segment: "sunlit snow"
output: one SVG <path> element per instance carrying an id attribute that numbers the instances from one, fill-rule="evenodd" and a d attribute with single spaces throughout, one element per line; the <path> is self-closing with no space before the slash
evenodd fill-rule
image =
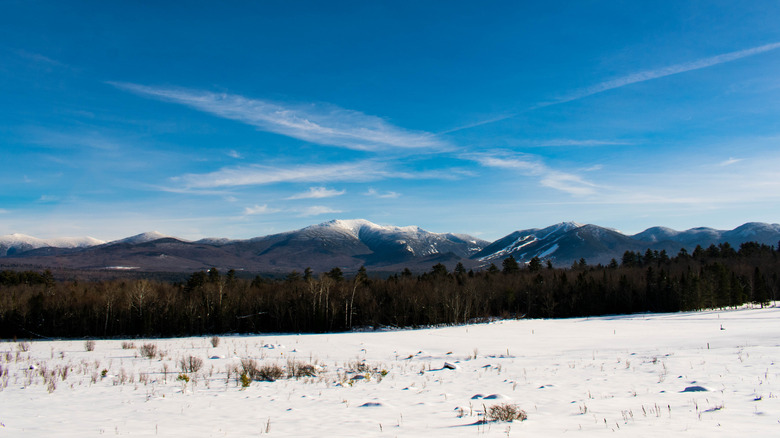
<path id="1" fill-rule="evenodd" d="M 28 348 L 13 341 L 0 343 L 0 360 L 2 380 L 0 430 L 6 436 L 45 437 L 76 437 L 106 435 L 218 436 L 470 436 L 600 436 L 621 433 L 627 436 L 660 436 L 686 433 L 691 436 L 776 436 L 780 426 L 780 308 L 773 308 L 552 320 L 512 320 L 439 328 L 334 334 L 223 336 L 215 349 L 207 337 L 172 339 L 96 340 L 94 351 L 85 351 L 85 341 L 32 341 Z M 253 382 L 243 390 L 234 370 L 244 358 L 288 368 L 292 361 L 313 365 L 317 376 Z M 529 415 L 524 422 L 483 422 L 483 411 L 501 403 L 515 404 Z M 180 360 L 191 355 L 204 361 L 201 369 L 181 378 Z M 161 353 L 150 360 L 139 356 L 143 344 L 155 344 Z"/>

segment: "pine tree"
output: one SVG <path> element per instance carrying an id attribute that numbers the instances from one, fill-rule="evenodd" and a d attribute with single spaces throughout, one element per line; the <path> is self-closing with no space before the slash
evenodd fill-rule
<path id="1" fill-rule="evenodd" d="M 447 269 L 445 265 L 441 263 L 438 263 L 432 267 L 432 272 L 430 273 L 434 276 L 446 276 L 448 273 Z"/>
<path id="2" fill-rule="evenodd" d="M 509 257 L 503 260 L 502 265 L 504 274 L 511 274 L 519 272 L 520 268 L 517 262 L 511 254 Z"/>
<path id="3" fill-rule="evenodd" d="M 529 262 L 528 267 L 529 271 L 534 272 L 538 272 L 540 271 L 542 267 L 541 260 L 538 256 L 534 256 Z"/>
<path id="4" fill-rule="evenodd" d="M 343 280 L 343 274 L 342 270 L 338 267 L 333 267 L 326 275 L 326 276 L 338 282 Z"/>

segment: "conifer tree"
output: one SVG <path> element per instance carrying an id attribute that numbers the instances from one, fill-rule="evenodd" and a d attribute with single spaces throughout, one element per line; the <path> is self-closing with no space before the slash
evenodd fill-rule
<path id="1" fill-rule="evenodd" d="M 502 265 L 504 274 L 511 274 L 519 272 L 520 268 L 517 262 L 511 254 L 509 257 L 503 260 Z"/>

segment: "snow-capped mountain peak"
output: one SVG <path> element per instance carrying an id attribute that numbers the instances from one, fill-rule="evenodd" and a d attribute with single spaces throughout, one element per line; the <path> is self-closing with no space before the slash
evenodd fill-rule
<path id="1" fill-rule="evenodd" d="M 49 246 L 61 248 L 83 248 L 100 245 L 107 242 L 87 236 L 84 237 L 69 237 L 46 239 L 45 241 Z"/>
<path id="2" fill-rule="evenodd" d="M 412 235 L 416 235 L 421 233 L 428 234 L 437 234 L 428 232 L 416 226 L 409 226 L 403 227 L 379 225 L 370 221 L 363 219 L 350 219 L 348 220 L 334 220 L 310 227 L 308 228 L 328 228 L 343 231 L 359 239 L 361 231 L 368 231 L 390 233 L 399 233 Z"/>
<path id="3" fill-rule="evenodd" d="M 382 227 L 369 221 L 362 219 L 352 219 L 350 220 L 335 220 L 318 225 L 320 227 L 336 229 L 346 232 L 356 238 L 359 238 L 360 231 L 364 228 L 375 229 L 381 229 Z"/>
<path id="4" fill-rule="evenodd" d="M 558 227 L 559 230 L 564 231 L 568 231 L 572 229 L 580 228 L 581 227 L 585 225 L 583 224 L 572 221 L 565 221 L 567 222 L 562 222 L 555 225 L 554 226 L 554 227 Z"/>
<path id="5" fill-rule="evenodd" d="M 305 228 L 298 231 L 315 236 L 323 241 L 338 236 L 346 237 L 362 245 L 373 253 L 374 257 L 384 256 L 389 260 L 397 260 L 404 257 L 412 256 L 421 257 L 452 252 L 462 257 L 468 257 L 475 252 L 480 250 L 487 243 L 469 236 L 446 233 L 435 233 L 427 231 L 417 226 L 404 226 L 404 227 L 380 225 L 364 219 L 352 219 L 348 220 L 334 220 Z"/>
<path id="6" fill-rule="evenodd" d="M 773 224 L 753 222 L 749 222 L 742 225 L 731 231 L 733 234 L 738 235 L 742 237 L 749 237 L 754 236 L 760 233 L 775 233 L 780 232 L 780 224 Z"/>
<path id="7" fill-rule="evenodd" d="M 111 242 L 112 243 L 127 243 L 136 244 L 148 242 L 164 238 L 171 237 L 156 231 L 150 231 L 122 239 Z"/>
<path id="8" fill-rule="evenodd" d="M 41 244 L 45 240 L 31 236 L 19 233 L 14 233 L 8 235 L 0 236 L 0 242 L 5 243 L 27 243 L 32 245 L 35 244 Z"/>
<path id="9" fill-rule="evenodd" d="M 437 262 L 448 263 L 450 267 L 459 262 L 480 269 L 511 256 L 520 263 L 526 263 L 535 256 L 559 266 L 567 266 L 585 259 L 588 264 L 608 264 L 613 259 L 620 260 L 626 251 L 643 252 L 649 249 L 673 255 L 685 247 L 690 254 L 698 244 L 703 248 L 728 241 L 735 249 L 745 242 L 757 242 L 775 247 L 780 239 L 780 224 L 747 223 L 735 229 L 726 231 L 703 227 L 680 231 L 656 226 L 630 237 L 613 229 L 573 222 L 563 222 L 543 228 L 535 228 L 516 231 L 491 243 L 463 234 L 429 232 L 417 226 L 402 227 L 379 225 L 364 219 L 351 219 L 326 222 L 293 231 L 245 240 L 233 240 L 216 238 L 202 239 L 196 242 L 174 239 L 155 231 L 143 233 L 104 245 L 102 241 L 88 237 L 78 238 L 41 239 L 19 233 L 0 236 L 0 259 L 8 258 L 11 265 L 18 266 L 20 258 L 28 258 L 31 266 L 66 266 L 75 269 L 92 269 L 96 266 L 143 266 L 149 270 L 188 271 L 216 266 L 233 266 L 238 269 L 275 272 L 303 269 L 308 266 L 316 270 L 326 271 L 334 266 L 354 270 L 361 266 L 397 269 L 410 266 L 425 270 Z"/>
<path id="10" fill-rule="evenodd" d="M 42 239 L 27 235 L 18 233 L 14 233 L 9 235 L 0 236 L 0 245 L 16 245 L 25 244 L 37 248 L 43 247 L 74 248 L 95 246 L 106 242 L 88 236 L 82 237 L 65 237 L 46 239 Z"/>
<path id="11" fill-rule="evenodd" d="M 15 233 L 8 235 L 0 236 L 0 255 L 10 255 L 45 247 L 64 248 L 84 248 L 99 245 L 106 242 L 90 237 L 66 237 L 46 239 L 42 239 L 19 233 Z"/>

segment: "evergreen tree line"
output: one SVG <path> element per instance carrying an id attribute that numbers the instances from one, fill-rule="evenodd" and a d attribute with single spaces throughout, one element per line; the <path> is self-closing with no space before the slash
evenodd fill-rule
<path id="1" fill-rule="evenodd" d="M 363 268 L 353 276 L 345 276 L 339 268 L 317 275 L 307 268 L 303 273 L 293 272 L 282 279 L 238 278 L 233 270 L 223 274 L 216 269 L 195 272 L 184 282 L 169 282 L 140 279 L 122 279 L 91 281 L 56 281 L 51 273 L 0 271 L 0 338 L 180 336 L 223 333 L 292 332 L 328 332 L 380 326 L 405 327 L 462 323 L 489 318 L 555 318 L 643 312 L 669 312 L 738 306 L 747 303 L 765 304 L 778 298 L 780 265 L 775 247 L 747 242 L 736 251 L 727 244 L 695 249 L 691 254 L 684 250 L 671 257 L 663 252 L 625 253 L 620 262 L 591 266 L 583 259 L 564 270 L 536 258 L 522 267 L 513 257 L 479 272 L 468 271 L 459 263 L 452 272 L 440 263 L 418 276 L 407 269 L 387 278 L 374 278 Z"/>

